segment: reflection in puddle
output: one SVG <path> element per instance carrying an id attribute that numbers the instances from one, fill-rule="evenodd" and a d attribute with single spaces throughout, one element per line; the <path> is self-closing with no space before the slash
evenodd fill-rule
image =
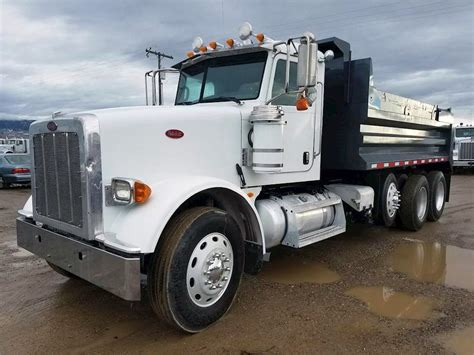
<path id="1" fill-rule="evenodd" d="M 379 315 L 392 318 L 403 319 L 423 320 L 428 318 L 430 315 L 434 306 L 433 300 L 422 296 L 414 296 L 401 292 L 397 292 L 387 287 L 375 286 L 373 287 L 358 287 L 350 289 L 345 293 L 366 303 L 369 310 Z"/>
<path id="2" fill-rule="evenodd" d="M 452 332 L 442 336 L 441 339 L 442 344 L 446 349 L 451 351 L 458 355 L 470 355 L 474 354 L 474 325 L 457 331 Z"/>
<path id="3" fill-rule="evenodd" d="M 281 256 L 273 258 L 271 262 L 264 265 L 264 267 L 259 276 L 268 281 L 273 282 L 287 284 L 314 283 L 323 284 L 337 281 L 341 278 L 337 273 L 329 269 L 328 267 L 321 263 L 310 260 L 306 260 L 301 257 L 286 257 Z"/>
<path id="4" fill-rule="evenodd" d="M 464 288 L 470 290 L 474 290 L 474 251 L 451 246 L 446 246 L 436 242 L 425 242 L 413 240 L 409 241 L 398 246 L 391 257 L 391 265 L 394 271 L 403 273 L 414 280 L 437 283 L 455 287 Z"/>

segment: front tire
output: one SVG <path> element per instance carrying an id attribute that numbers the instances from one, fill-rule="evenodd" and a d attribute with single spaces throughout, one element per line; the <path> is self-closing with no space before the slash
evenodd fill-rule
<path id="1" fill-rule="evenodd" d="M 54 270 L 54 271 L 63 276 L 67 277 L 71 279 L 79 279 L 79 277 L 73 274 L 66 270 L 65 270 L 58 266 L 49 262 L 46 263 Z"/>
<path id="2" fill-rule="evenodd" d="M 234 219 L 224 211 L 216 208 L 204 207 L 198 207 L 184 211 L 172 219 L 161 237 L 163 239 L 153 257 L 148 275 L 148 293 L 151 305 L 157 315 L 172 325 L 187 332 L 194 333 L 204 330 L 223 316 L 229 309 L 234 299 L 239 286 L 244 266 L 244 243 L 238 226 Z"/>
<path id="3" fill-rule="evenodd" d="M 400 209 L 400 219 L 404 227 L 409 230 L 416 231 L 421 229 L 426 220 L 428 214 L 429 196 L 429 186 L 426 177 L 422 175 L 410 175 L 402 191 Z"/>

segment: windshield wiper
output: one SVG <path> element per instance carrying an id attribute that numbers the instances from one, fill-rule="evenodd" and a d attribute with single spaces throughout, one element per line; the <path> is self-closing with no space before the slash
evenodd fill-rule
<path id="1" fill-rule="evenodd" d="M 229 96 L 216 96 L 218 97 L 214 97 L 206 98 L 199 101 L 203 103 L 206 102 L 217 102 L 228 101 L 232 101 L 240 105 L 242 104 L 242 101 L 239 99 L 235 97 Z"/>

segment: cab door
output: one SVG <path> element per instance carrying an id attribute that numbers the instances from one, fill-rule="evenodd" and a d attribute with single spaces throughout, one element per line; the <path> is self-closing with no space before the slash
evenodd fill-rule
<path id="1" fill-rule="evenodd" d="M 284 143 L 283 166 L 281 173 L 308 171 L 312 166 L 314 157 L 315 123 L 314 105 L 305 111 L 297 111 L 295 105 L 297 94 L 285 94 L 274 100 L 271 104 L 281 106 L 284 112 L 283 118 L 286 122 L 284 129 Z M 284 92 L 286 64 L 286 57 L 281 57 L 274 62 L 272 76 L 273 80 L 268 95 L 268 99 Z M 297 61 L 292 61 L 290 67 L 290 90 L 297 90 L 296 77 L 297 79 Z"/>

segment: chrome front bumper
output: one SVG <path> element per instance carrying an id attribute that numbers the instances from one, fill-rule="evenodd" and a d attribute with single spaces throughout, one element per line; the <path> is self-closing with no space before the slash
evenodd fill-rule
<path id="1" fill-rule="evenodd" d="M 456 167 L 473 167 L 474 165 L 474 160 L 453 160 L 453 166 Z"/>
<path id="2" fill-rule="evenodd" d="M 42 228 L 22 217 L 17 217 L 17 242 L 19 246 L 77 276 L 126 300 L 137 301 L 141 299 L 140 275 L 140 257 L 124 257 L 48 230 Z"/>

